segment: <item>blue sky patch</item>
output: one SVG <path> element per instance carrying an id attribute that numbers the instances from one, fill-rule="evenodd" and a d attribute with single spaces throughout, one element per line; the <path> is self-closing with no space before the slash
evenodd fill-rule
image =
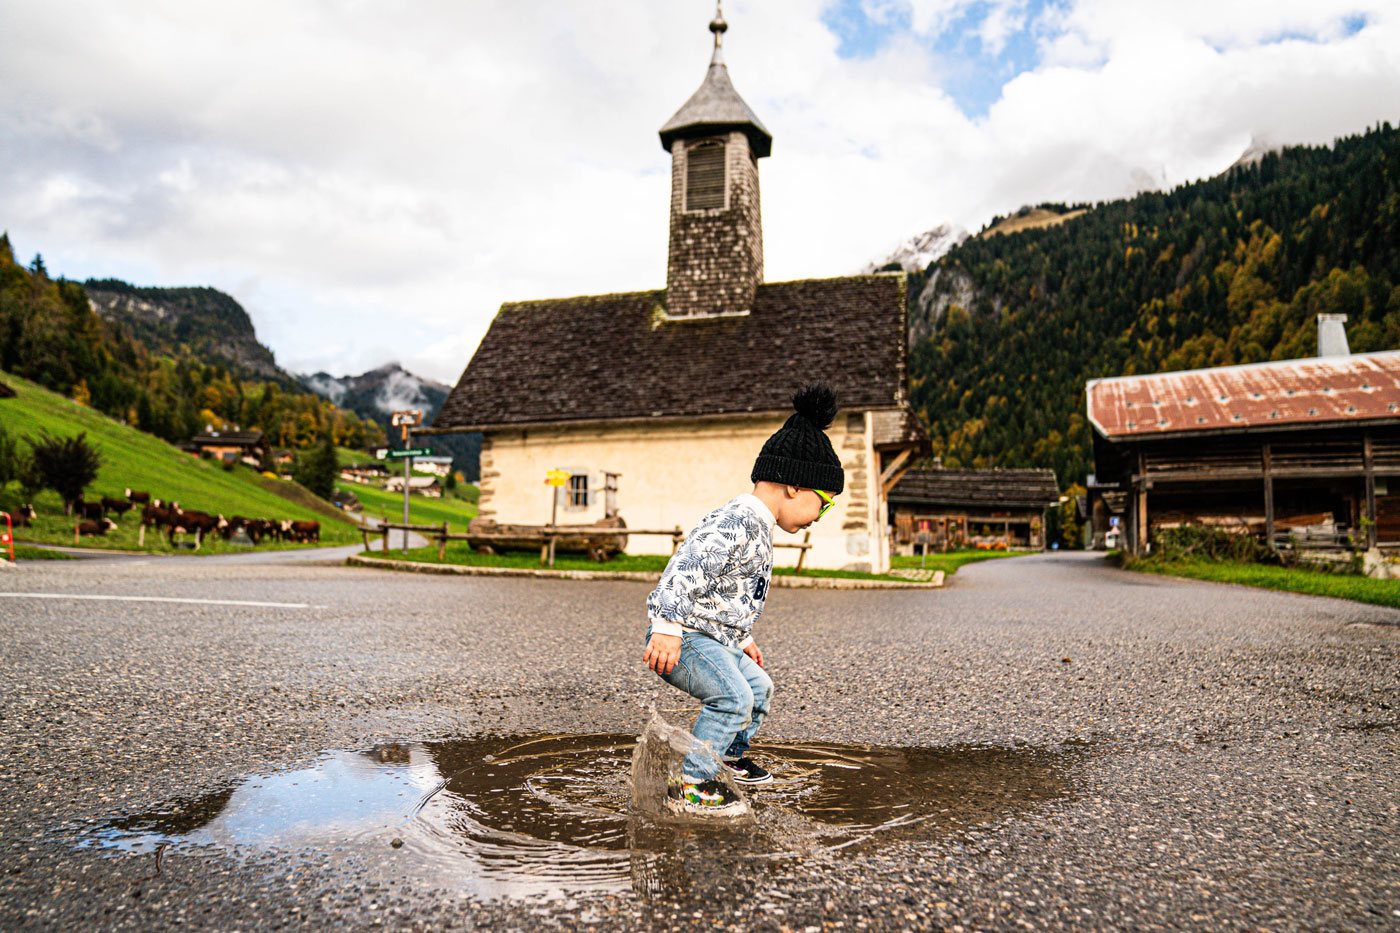
<path id="1" fill-rule="evenodd" d="M 972 2 L 962 9 L 936 34 L 915 37 L 936 57 L 942 89 L 969 118 L 983 117 L 1000 97 L 1003 86 L 1021 73 L 1034 69 L 1038 61 L 1038 40 L 1036 25 L 1046 5 L 1046 0 L 1032 0 L 1023 8 L 1020 27 L 1007 35 L 1000 50 L 984 42 L 979 32 L 994 7 L 986 2 Z M 879 53 L 894 37 L 911 34 L 912 24 L 907 8 L 887 8 L 872 16 L 860 0 L 838 0 L 823 13 L 823 22 L 839 38 L 838 55 L 845 59 L 868 59 Z"/>

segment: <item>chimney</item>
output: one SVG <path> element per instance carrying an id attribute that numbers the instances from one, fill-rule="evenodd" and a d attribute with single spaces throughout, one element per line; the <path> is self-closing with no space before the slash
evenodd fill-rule
<path id="1" fill-rule="evenodd" d="M 1317 353 L 1318 357 L 1349 356 L 1350 352 L 1344 325 L 1347 320 L 1347 314 L 1318 314 L 1318 346 Z"/>

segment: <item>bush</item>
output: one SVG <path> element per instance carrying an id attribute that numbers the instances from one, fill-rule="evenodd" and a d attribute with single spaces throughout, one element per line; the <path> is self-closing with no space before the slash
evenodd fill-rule
<path id="1" fill-rule="evenodd" d="M 37 439 L 28 439 L 32 450 L 31 460 L 36 481 L 58 493 L 64 501 L 66 512 L 71 515 L 73 506 L 96 477 L 101 464 L 101 458 L 97 452 L 86 440 L 85 432 L 65 438 L 56 438 L 42 431 Z"/>
<path id="2" fill-rule="evenodd" d="M 1224 529 L 1197 525 L 1184 525 L 1161 531 L 1154 537 L 1153 556 L 1165 561 L 1196 560 L 1250 562 L 1277 562 L 1276 557 L 1250 534 L 1228 531 Z"/>

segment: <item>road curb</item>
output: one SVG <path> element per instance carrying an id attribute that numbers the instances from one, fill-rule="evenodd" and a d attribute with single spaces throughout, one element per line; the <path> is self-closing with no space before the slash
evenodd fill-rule
<path id="1" fill-rule="evenodd" d="M 368 567 L 405 572 L 445 575 L 550 578 L 580 580 L 619 580 L 654 583 L 660 579 L 660 573 L 633 571 L 592 571 L 481 567 L 447 564 L 435 564 L 352 555 L 346 559 L 347 565 Z M 934 582 L 868 580 L 844 578 L 772 576 L 771 587 L 782 588 L 811 588 L 845 590 L 900 589 L 928 590 L 944 588 L 944 578 L 941 571 L 936 574 Z"/>

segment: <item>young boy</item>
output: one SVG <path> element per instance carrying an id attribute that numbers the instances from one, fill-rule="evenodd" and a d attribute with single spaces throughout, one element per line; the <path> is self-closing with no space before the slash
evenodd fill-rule
<path id="1" fill-rule="evenodd" d="M 697 742 L 708 742 L 737 783 L 751 785 L 771 782 L 770 773 L 744 755 L 770 707 L 772 684 L 751 631 L 763 609 L 773 567 L 773 524 L 790 533 L 805 529 L 825 514 L 845 485 L 841 463 L 824 431 L 836 415 L 836 400 L 829 386 L 818 384 L 799 391 L 792 399 L 796 413 L 765 443 L 752 470 L 753 491 L 739 496 L 704 517 L 675 552 L 647 603 L 650 622 L 643 662 L 667 682 L 703 702 L 691 734 Z M 671 809 L 704 815 L 735 816 L 748 812 L 747 804 L 716 776 L 720 765 L 701 750 L 692 750 L 683 761 L 681 783 L 668 788 Z"/>

